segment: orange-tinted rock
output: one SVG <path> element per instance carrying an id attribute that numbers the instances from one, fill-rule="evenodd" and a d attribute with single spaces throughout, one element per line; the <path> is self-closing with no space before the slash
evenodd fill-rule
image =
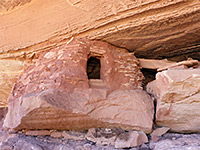
<path id="1" fill-rule="evenodd" d="M 0 13 L 5 11 L 5 12 L 13 9 L 23 5 L 27 3 L 30 3 L 32 1 L 30 0 L 3 0 L 1 1 L 0 2 Z"/>
<path id="2" fill-rule="evenodd" d="M 141 90 L 141 83 L 143 76 L 138 66 L 138 61 L 133 54 L 127 52 L 125 49 L 117 48 L 106 43 L 102 42 L 92 41 L 80 39 L 74 39 L 69 43 L 61 47 L 59 47 L 41 55 L 38 60 L 34 65 L 28 67 L 21 76 L 15 86 L 9 98 L 9 108 L 7 116 L 5 120 L 4 126 L 9 128 L 20 129 L 28 128 L 29 129 L 86 129 L 96 127 L 105 127 L 109 126 L 120 127 L 126 129 L 135 129 L 147 132 L 151 131 L 153 115 L 153 105 L 152 101 L 145 91 Z M 91 85 L 86 72 L 87 64 L 87 60 L 91 57 L 95 57 L 100 60 L 101 65 L 100 74 L 100 79 L 92 79 L 92 84 Z"/>
<path id="3" fill-rule="evenodd" d="M 123 47 L 135 52 L 140 56 L 147 58 L 156 58 L 164 56 L 171 57 L 179 55 L 180 57 L 184 58 L 186 54 L 196 57 L 195 55 L 200 56 L 199 50 L 200 18 L 200 2 L 197 0 L 170 0 L 166 1 L 152 0 L 101 0 L 96 1 L 92 0 L 55 0 L 57 1 L 47 0 L 43 1 L 39 0 L 4 0 L 0 2 L 0 53 L 0 58 L 13 58 L 20 57 L 31 58 L 36 53 L 54 48 L 59 45 L 63 45 L 70 37 L 87 37 L 91 39 L 96 39 L 106 41 L 116 46 Z"/>
<path id="4" fill-rule="evenodd" d="M 200 68 L 193 69 L 189 68 L 190 69 L 171 69 L 161 72 L 157 73 L 155 82 L 153 81 L 147 85 L 147 89 L 149 93 L 153 94 L 157 99 L 156 122 L 159 126 L 163 126 L 168 127 L 173 131 L 180 132 L 199 132 L 200 130 L 199 126 L 200 126 L 200 89 Z"/>

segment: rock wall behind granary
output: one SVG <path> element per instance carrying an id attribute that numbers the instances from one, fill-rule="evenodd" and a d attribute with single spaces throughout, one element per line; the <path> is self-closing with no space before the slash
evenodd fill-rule
<path id="1" fill-rule="evenodd" d="M 36 63 L 28 67 L 20 77 L 13 89 L 9 97 L 8 112 L 4 124 L 5 127 L 12 128 L 17 130 L 24 129 L 55 129 L 59 130 L 64 129 L 86 129 L 96 127 L 110 127 L 108 126 L 120 127 L 126 129 L 134 129 L 141 130 L 147 133 L 151 132 L 154 111 L 153 102 L 145 91 L 142 90 L 141 85 L 143 77 L 142 73 L 140 72 L 139 63 L 135 56 L 124 49 L 112 46 L 104 42 L 96 41 L 92 41 L 84 39 L 72 39 L 69 43 L 48 52 L 41 54 Z M 91 57 L 97 57 L 101 63 L 101 74 L 100 79 L 88 79 L 86 71 L 87 65 L 87 60 Z"/>

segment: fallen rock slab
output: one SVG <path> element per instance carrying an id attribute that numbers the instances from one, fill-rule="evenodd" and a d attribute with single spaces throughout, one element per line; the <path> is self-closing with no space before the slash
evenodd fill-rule
<path id="1" fill-rule="evenodd" d="M 153 111 L 153 106 L 152 102 L 150 98 L 144 91 L 140 90 L 123 91 L 123 90 L 114 91 L 106 96 L 104 94 L 102 97 L 102 93 L 109 93 L 105 90 L 94 90 L 84 91 L 80 92 L 81 90 L 77 88 L 78 92 L 76 91 L 67 96 L 65 94 L 58 91 L 47 91 L 37 94 L 25 96 L 18 101 L 10 104 L 9 107 L 8 113 L 4 122 L 4 126 L 9 128 L 13 128 L 17 130 L 26 129 L 41 129 L 70 130 L 74 129 L 76 130 L 92 128 L 97 127 L 104 127 L 111 126 L 120 127 L 126 129 L 137 129 L 148 133 L 151 132 L 152 125 Z M 88 96 L 91 99 L 87 99 Z"/>
<path id="2" fill-rule="evenodd" d="M 156 121 L 157 125 L 162 126 L 169 127 L 171 131 L 180 132 L 199 132 L 200 130 L 199 125 L 200 127 L 200 71 L 200 67 L 195 69 L 171 69 L 157 73 L 155 81 L 150 82 L 147 86 L 147 91 L 152 94 L 157 98 Z"/>

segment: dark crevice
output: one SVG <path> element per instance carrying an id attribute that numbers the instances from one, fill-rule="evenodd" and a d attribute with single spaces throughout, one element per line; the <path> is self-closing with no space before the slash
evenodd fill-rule
<path id="1" fill-rule="evenodd" d="M 155 80 L 157 72 L 157 70 L 155 69 L 147 69 L 143 68 L 142 70 L 141 68 L 141 72 L 142 72 L 144 76 L 143 82 L 142 86 L 143 84 L 143 88 L 146 92 L 146 85 L 150 82 L 154 80 Z M 153 100 L 154 106 L 154 116 L 153 120 L 154 124 L 153 125 L 153 129 L 156 128 L 156 114 L 157 102 L 154 96 L 151 94 L 147 92 L 154 101 Z"/>
<path id="2" fill-rule="evenodd" d="M 152 69 L 148 69 L 142 68 L 144 69 L 141 69 L 142 74 L 143 72 L 144 78 L 142 85 L 144 90 L 146 90 L 146 85 L 150 82 L 154 80 L 155 80 L 155 75 L 156 77 L 157 70 Z"/>

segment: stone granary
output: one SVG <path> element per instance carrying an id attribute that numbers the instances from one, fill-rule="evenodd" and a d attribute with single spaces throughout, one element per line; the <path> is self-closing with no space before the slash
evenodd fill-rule
<path id="1" fill-rule="evenodd" d="M 150 133 L 152 128 L 154 110 L 153 106 L 153 102 L 146 92 L 142 90 L 141 84 L 143 76 L 140 70 L 139 63 L 135 56 L 124 49 L 115 47 L 103 42 L 97 41 L 92 41 L 85 39 L 71 39 L 68 43 L 64 45 L 43 53 L 39 57 L 35 63 L 24 70 L 24 73 L 20 76 L 11 93 L 8 100 L 8 111 L 4 123 L 4 127 L 11 128 L 16 130 L 27 129 L 53 129 L 57 130 L 72 129 L 86 129 L 96 127 L 120 127 L 124 129 L 135 129 Z"/>

